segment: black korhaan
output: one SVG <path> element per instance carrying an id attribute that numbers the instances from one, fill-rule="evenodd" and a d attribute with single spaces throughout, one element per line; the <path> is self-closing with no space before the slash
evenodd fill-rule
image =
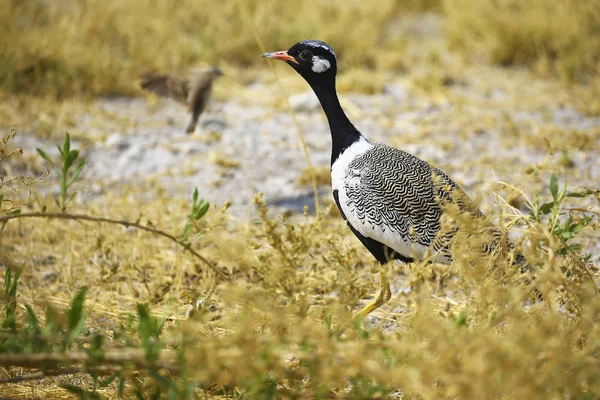
<path id="1" fill-rule="evenodd" d="M 191 119 L 186 130 L 189 135 L 194 132 L 198 119 L 205 109 L 209 101 L 211 95 L 213 82 L 217 77 L 222 76 L 222 72 L 216 67 L 211 67 L 194 72 L 192 77 L 183 77 L 167 74 L 156 74 L 150 73 L 142 75 L 141 80 L 140 87 L 145 90 L 152 92 L 162 97 L 171 98 L 187 106 L 191 114 Z"/>
<path id="2" fill-rule="evenodd" d="M 306 40 L 296 44 L 286 51 L 264 53 L 263 57 L 285 61 L 305 79 L 317 96 L 327 117 L 332 138 L 331 173 L 333 196 L 342 216 L 351 230 L 382 265 L 392 259 L 408 262 L 425 259 L 446 263 L 452 260 L 448 244 L 456 230 L 440 234 L 444 204 L 453 202 L 476 218 L 483 218 L 483 214 L 472 204 L 462 190 L 445 173 L 409 153 L 384 145 L 371 143 L 357 130 L 344 113 L 337 96 L 335 83 L 337 68 L 335 51 L 326 43 L 316 40 Z M 380 273 L 380 291 L 377 298 L 357 313 L 351 323 L 364 317 L 390 299 L 392 293 L 382 267 Z"/>

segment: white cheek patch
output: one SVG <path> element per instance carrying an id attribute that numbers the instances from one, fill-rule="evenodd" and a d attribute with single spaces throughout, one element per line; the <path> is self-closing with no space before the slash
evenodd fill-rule
<path id="1" fill-rule="evenodd" d="M 316 73 L 321 73 L 327 71 L 330 67 L 331 66 L 330 62 L 326 59 L 321 58 L 317 56 L 313 56 L 312 61 L 312 70 Z"/>

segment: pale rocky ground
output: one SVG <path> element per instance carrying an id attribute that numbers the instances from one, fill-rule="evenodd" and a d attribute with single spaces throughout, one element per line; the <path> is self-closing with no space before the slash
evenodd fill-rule
<path id="1" fill-rule="evenodd" d="M 96 101 L 85 115 L 71 116 L 75 121 L 74 145 L 81 148 L 89 161 L 81 177 L 89 184 L 81 193 L 81 199 L 91 201 L 107 191 L 119 189 L 119 185 L 135 186 L 140 196 L 149 195 L 157 181 L 174 195 L 189 196 L 197 186 L 200 196 L 218 205 L 231 200 L 231 212 L 243 219 L 253 217 L 252 197 L 262 191 L 271 205 L 298 212 L 306 205 L 314 206 L 311 185 L 299 185 L 298 178 L 307 165 L 292 118 L 283 105 L 280 93 L 275 85 L 257 83 L 247 86 L 245 96 L 223 100 L 216 99 L 202 117 L 194 135 L 186 135 L 184 131 L 189 117 L 184 107 L 167 99 L 149 103 L 145 98 L 109 98 Z M 488 214 L 495 206 L 492 195 L 496 189 L 495 182 L 502 181 L 513 184 L 531 198 L 538 192 L 545 192 L 550 172 L 555 171 L 560 181 L 567 180 L 570 188 L 596 185 L 600 180 L 600 158 L 596 151 L 568 151 L 573 164 L 570 168 L 554 169 L 562 155 L 528 139 L 532 132 L 549 131 L 558 130 L 584 132 L 600 128 L 600 118 L 583 116 L 575 108 L 549 100 L 535 83 L 521 88 L 518 80 L 527 78 L 514 73 L 502 72 L 509 80 L 495 80 L 483 75 L 465 75 L 439 93 L 429 94 L 420 90 L 407 79 L 393 79 L 376 95 L 342 93 L 342 103 L 352 121 L 371 141 L 386 143 L 412 153 L 438 166 L 462 186 L 470 196 L 481 199 L 481 206 Z M 310 149 L 310 156 L 315 168 L 329 168 L 331 146 L 327 122 L 314 95 L 309 91 L 300 91 L 288 98 Z M 26 149 L 41 147 L 55 153 L 55 140 L 43 141 L 24 131 L 16 144 Z M 325 201 L 330 198 L 330 188 L 321 187 L 320 192 Z M 506 136 L 507 125 L 516 133 Z M 540 169 L 539 173 L 531 174 L 531 169 Z"/>
<path id="2" fill-rule="evenodd" d="M 292 119 L 286 109 L 269 107 L 262 104 L 244 104 L 234 99 L 223 102 L 214 101 L 208 112 L 204 114 L 194 136 L 183 133 L 189 117 L 184 107 L 170 101 L 162 101 L 150 108 L 144 98 L 113 98 L 96 101 L 89 114 L 77 117 L 77 131 L 84 132 L 87 140 L 77 142 L 81 136 L 74 135 L 74 146 L 83 148 L 88 161 L 82 177 L 97 190 L 104 190 L 117 184 L 140 185 L 140 191 L 150 178 L 158 178 L 167 189 L 180 189 L 189 194 L 196 185 L 202 197 L 217 203 L 232 200 L 232 212 L 241 215 L 246 214 L 253 195 L 262 191 L 270 202 L 300 211 L 304 203 L 312 205 L 312 191 L 310 185 L 298 185 L 298 178 L 307 165 Z M 477 118 L 487 121 L 491 118 L 503 119 L 506 114 L 519 126 L 553 127 L 583 131 L 600 127 L 600 118 L 583 116 L 571 107 L 557 108 L 548 113 L 526 110 L 489 109 L 487 103 L 474 110 L 470 105 L 454 104 L 449 100 L 439 102 L 416 96 L 399 82 L 385 86 L 383 94 L 373 95 L 343 94 L 342 102 L 354 123 L 371 141 L 390 144 L 416 155 L 443 169 L 472 196 L 487 196 L 479 186 L 501 181 L 513 184 L 530 196 L 543 189 L 535 179 L 527 177 L 527 168 L 544 163 L 549 158 L 556 163 L 561 154 L 550 155 L 547 149 L 534 147 L 513 137 L 507 139 L 499 129 L 478 128 Z M 302 92 L 289 98 L 310 150 L 310 156 L 315 168 L 328 168 L 330 159 L 330 138 L 327 122 L 312 92 Z M 560 180 L 567 179 L 570 187 L 591 186 L 600 180 L 600 159 L 595 152 L 576 151 L 569 154 L 574 164 Z M 28 149 L 40 147 L 56 153 L 55 140 L 40 140 L 25 132 L 19 136 L 18 146 Z M 463 115 L 468 122 L 453 120 L 455 115 Z M 328 197 L 329 189 L 322 188 L 323 196 Z M 500 90 L 491 96 L 505 97 Z M 464 125 L 470 125 L 474 130 L 466 131 Z M 253 88 L 258 93 L 263 88 Z"/>

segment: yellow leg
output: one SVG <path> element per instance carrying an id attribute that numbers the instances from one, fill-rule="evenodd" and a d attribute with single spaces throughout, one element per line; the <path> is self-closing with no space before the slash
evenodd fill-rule
<path id="1" fill-rule="evenodd" d="M 355 325 L 357 321 L 362 321 L 369 314 L 387 302 L 391 297 L 391 291 L 386 273 L 385 273 L 383 265 L 380 265 L 379 274 L 380 272 L 380 289 L 378 294 L 375 300 L 369 303 L 352 317 L 352 319 L 345 323 L 338 331 L 338 336 L 340 335 L 351 326 Z"/>

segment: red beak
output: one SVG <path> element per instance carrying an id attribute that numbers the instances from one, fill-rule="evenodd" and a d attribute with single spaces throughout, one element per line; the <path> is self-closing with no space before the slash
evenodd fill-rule
<path id="1" fill-rule="evenodd" d="M 290 56 L 287 52 L 288 51 L 278 51 L 276 52 L 269 52 L 262 54 L 262 57 L 280 60 L 285 61 L 289 61 L 298 64 L 298 63 L 294 57 Z"/>

